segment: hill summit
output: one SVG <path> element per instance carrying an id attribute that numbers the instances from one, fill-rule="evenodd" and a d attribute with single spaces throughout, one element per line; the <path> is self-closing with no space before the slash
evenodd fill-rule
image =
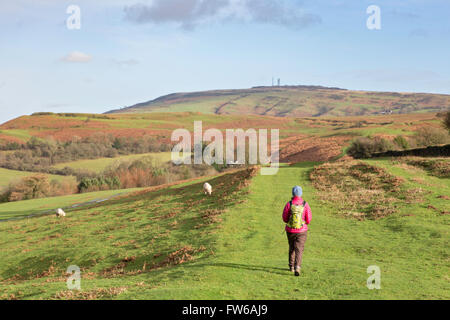
<path id="1" fill-rule="evenodd" d="M 337 88 L 317 86 L 273 86 L 269 87 L 255 87 L 248 89 L 215 90 L 185 93 L 174 93 L 128 107 L 110 111 L 105 113 L 135 113 L 158 112 L 183 112 L 187 111 L 220 114 L 246 114 L 284 117 L 288 116 L 299 117 L 344 116 L 357 116 L 383 114 L 398 114 L 432 112 L 437 112 L 450 109 L 450 95 L 439 94 L 358 91 Z"/>

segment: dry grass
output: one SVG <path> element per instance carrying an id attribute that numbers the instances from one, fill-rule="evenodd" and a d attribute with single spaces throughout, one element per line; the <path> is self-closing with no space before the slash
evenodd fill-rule
<path id="1" fill-rule="evenodd" d="M 60 300 L 90 300 L 105 299 L 109 299 L 122 293 L 128 289 L 125 287 L 121 287 L 113 288 L 115 287 L 106 289 L 104 288 L 99 288 L 87 291 L 81 291 L 69 290 L 61 291 L 54 295 L 51 299 Z"/>
<path id="2" fill-rule="evenodd" d="M 414 190 L 416 193 L 408 192 L 402 187 L 404 180 L 394 176 L 381 168 L 357 161 L 348 161 L 344 162 L 328 163 L 314 168 L 310 174 L 310 178 L 315 188 L 319 190 L 319 198 L 323 201 L 333 205 L 342 215 L 356 218 L 361 220 L 366 219 L 378 219 L 396 212 L 397 210 L 396 202 L 400 200 L 411 202 L 421 201 L 420 196 L 422 190 Z"/>
<path id="3" fill-rule="evenodd" d="M 450 178 L 450 160 L 446 158 L 430 158 L 408 157 L 402 158 L 396 158 L 392 163 L 398 163 L 426 170 L 432 175 L 441 178 Z"/>

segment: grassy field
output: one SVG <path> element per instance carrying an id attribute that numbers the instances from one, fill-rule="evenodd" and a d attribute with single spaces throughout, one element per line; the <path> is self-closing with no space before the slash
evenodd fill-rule
<path id="1" fill-rule="evenodd" d="M 78 204 L 80 204 L 98 199 L 104 199 L 119 194 L 132 192 L 140 189 L 128 189 L 124 190 L 112 190 L 70 195 L 65 196 L 45 198 L 3 203 L 0 204 L 0 220 L 14 218 L 26 217 L 26 216 L 35 214 L 52 209 L 63 208 L 69 207 Z"/>
<path id="2" fill-rule="evenodd" d="M 102 158 L 90 160 L 80 160 L 72 162 L 62 163 L 56 165 L 53 167 L 60 169 L 67 167 L 74 169 L 82 169 L 92 171 L 96 173 L 100 173 L 104 171 L 108 167 L 112 165 L 119 164 L 120 162 L 137 160 L 146 157 L 150 157 L 154 158 L 158 162 L 167 162 L 171 160 L 171 152 L 161 152 L 163 153 L 158 153 L 136 154 L 116 157 L 114 158 Z"/>
<path id="3" fill-rule="evenodd" d="M 322 117 L 318 118 L 304 117 L 297 118 L 250 115 L 243 117 L 239 115 L 227 115 L 205 114 L 194 112 L 183 113 L 110 114 L 106 115 L 82 114 L 40 114 L 29 116 L 23 116 L 1 125 L 0 144 L 5 142 L 4 137 L 10 130 L 15 131 L 20 130 L 28 132 L 28 135 L 44 139 L 53 139 L 63 142 L 72 140 L 74 136 L 85 138 L 103 134 L 115 136 L 139 138 L 145 135 L 154 137 L 162 143 L 170 144 L 172 132 L 177 129 L 182 128 L 193 131 L 194 121 L 203 121 L 203 132 L 211 128 L 221 130 L 225 135 L 225 130 L 230 128 L 255 129 L 278 129 L 280 135 L 281 161 L 293 163 L 304 161 L 328 161 L 334 159 L 359 136 L 378 136 L 392 140 L 396 135 L 407 136 L 413 136 L 421 128 L 430 127 L 442 129 L 442 119 L 435 113 L 400 114 L 367 116 L 343 117 Z M 58 169 L 68 165 L 74 168 L 90 168 L 97 173 L 117 159 L 105 158 L 107 159 L 89 160 L 57 165 Z M 134 154 L 131 158 L 140 157 Z M 21 142 L 26 142 L 25 137 Z M 4 155 L 0 150 L 0 156 Z"/>
<path id="4" fill-rule="evenodd" d="M 403 180 L 403 187 L 411 191 L 422 188 L 418 201 L 400 203 L 391 215 L 377 220 L 359 220 L 347 217 L 332 203 L 323 200 L 319 191 L 314 189 L 310 177 L 311 170 L 320 163 L 303 163 L 291 166 L 283 166 L 275 177 L 257 175 L 250 180 L 252 172 L 236 172 L 209 179 L 216 191 L 212 198 L 201 194 L 202 182 L 194 181 L 176 186 L 143 192 L 101 204 L 71 211 L 66 218 L 44 217 L 0 223 L 0 231 L 3 235 L 0 244 L 0 290 L 4 299 L 34 299 L 38 298 L 71 299 L 371 299 L 449 299 L 449 231 L 448 198 L 450 187 L 448 179 L 438 178 L 421 169 L 394 164 L 385 158 L 366 162 L 384 169 Z M 313 218 L 308 235 L 301 277 L 295 278 L 287 269 L 287 243 L 281 219 L 282 208 L 290 198 L 291 187 L 296 184 L 303 185 L 305 198 L 313 209 Z M 70 265 L 79 265 L 82 270 L 81 291 L 67 291 L 65 270 Z M 381 268 L 381 290 L 370 290 L 366 287 L 367 267 L 375 264 Z"/>
<path id="5" fill-rule="evenodd" d="M 0 192 L 3 188 L 7 187 L 10 183 L 21 179 L 22 178 L 38 174 L 34 172 L 21 171 L 5 169 L 6 168 L 0 168 Z M 63 176 L 57 175 L 45 174 L 43 175 L 48 176 L 49 180 L 56 180 L 60 181 L 67 180 L 74 181 L 76 177 L 68 176 Z"/>
<path id="6" fill-rule="evenodd" d="M 14 138 L 16 138 L 20 140 L 25 141 L 29 140 L 32 136 L 28 130 L 9 129 L 9 130 L 4 131 L 0 131 L 0 134 Z"/>
<path id="7" fill-rule="evenodd" d="M 335 117 L 331 116 L 316 118 L 302 116 L 297 118 L 249 115 L 244 118 L 239 115 L 227 115 L 205 114 L 194 112 L 186 112 L 182 113 L 113 114 L 102 116 L 106 118 L 91 118 L 99 115 L 79 114 L 67 116 L 62 114 L 23 116 L 0 125 L 1 136 L 0 140 L 4 140 L 8 135 L 24 143 L 33 136 L 42 139 L 50 138 L 61 141 L 71 141 L 74 136 L 85 138 L 101 133 L 114 136 L 141 137 L 145 135 L 157 137 L 159 141 L 169 142 L 172 132 L 177 129 L 182 128 L 193 131 L 195 121 L 203 121 L 203 131 L 212 128 L 223 130 L 231 128 L 279 129 L 281 139 L 297 135 L 308 135 L 316 137 L 321 137 L 340 134 L 369 135 L 411 135 L 419 128 L 424 126 L 441 127 L 442 120 L 437 117 L 435 113 L 430 113 L 343 117 Z M 23 134 L 17 135 L 18 130 Z"/>

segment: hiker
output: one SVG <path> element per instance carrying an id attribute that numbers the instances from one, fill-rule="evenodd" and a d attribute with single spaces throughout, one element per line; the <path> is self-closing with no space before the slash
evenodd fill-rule
<path id="1" fill-rule="evenodd" d="M 311 210 L 308 204 L 302 199 L 302 189 L 299 185 L 292 188 L 292 199 L 285 205 L 282 216 L 283 220 L 286 224 L 285 231 L 286 231 L 289 244 L 289 268 L 291 272 L 295 272 L 295 276 L 299 276 L 301 271 L 302 257 L 307 236 L 308 225 L 311 220 Z"/>

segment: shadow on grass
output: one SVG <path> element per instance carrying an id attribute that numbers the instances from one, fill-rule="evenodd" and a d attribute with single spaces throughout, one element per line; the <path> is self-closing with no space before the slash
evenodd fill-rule
<path id="1" fill-rule="evenodd" d="M 287 267 L 285 268 L 270 267 L 264 266 L 249 265 L 245 264 L 231 263 L 213 263 L 209 264 L 197 264 L 189 266 L 191 267 L 223 267 L 227 268 L 240 269 L 252 271 L 260 271 L 286 276 L 284 275 L 289 275 L 290 273 Z"/>

